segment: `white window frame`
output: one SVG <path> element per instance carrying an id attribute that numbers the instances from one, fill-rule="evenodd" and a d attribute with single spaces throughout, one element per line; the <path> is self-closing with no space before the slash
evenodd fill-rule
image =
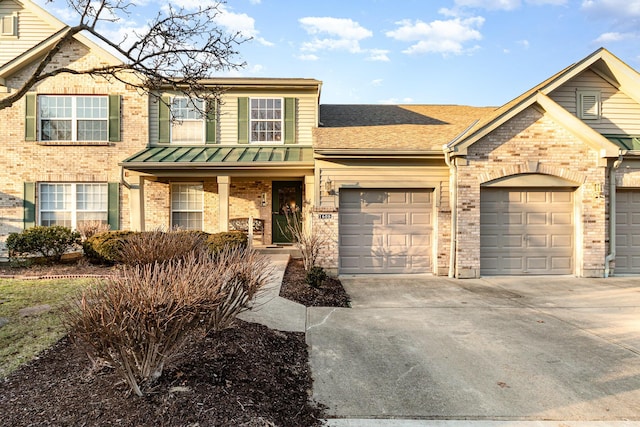
<path id="1" fill-rule="evenodd" d="M 188 228 L 188 230 L 203 230 L 204 222 L 204 186 L 202 182 L 175 182 L 171 183 L 170 190 L 170 224 L 172 229 L 176 227 L 176 224 L 174 224 L 174 213 L 178 212 L 181 213 L 201 213 L 201 218 L 199 228 Z M 200 205 L 199 209 L 174 209 L 174 188 L 179 186 L 190 187 L 199 187 L 200 195 L 200 199 L 199 201 Z"/>
<path id="2" fill-rule="evenodd" d="M 16 11 L 11 14 L 0 16 L 0 37 L 8 37 L 17 38 L 18 34 L 17 29 L 18 31 L 18 15 Z"/>
<path id="3" fill-rule="evenodd" d="M 37 99 L 38 101 L 38 141 L 64 141 L 77 142 L 100 141 L 104 142 L 109 141 L 109 97 L 105 95 L 39 95 Z M 66 120 L 71 121 L 71 139 L 51 139 L 43 140 L 43 120 Z M 68 117 L 45 117 L 42 102 L 44 98 L 64 98 L 71 99 L 71 115 Z M 105 113 L 104 117 L 97 118 L 91 117 L 78 117 L 78 100 L 82 98 L 98 98 L 106 101 Z M 78 121 L 89 121 L 104 122 L 106 126 L 106 133 L 104 139 L 78 139 Z"/>
<path id="4" fill-rule="evenodd" d="M 205 100 L 200 98 L 191 99 L 185 96 L 174 96 L 170 98 L 170 110 L 174 120 L 171 121 L 170 128 L 170 139 L 171 143 L 185 145 L 193 144 L 196 145 L 200 145 L 206 140 L 206 128 L 205 124 L 206 106 Z M 200 122 L 201 126 L 200 135 L 199 139 L 195 140 L 179 140 L 174 138 L 174 132 L 177 127 L 181 126 L 183 122 L 192 123 Z M 190 112 L 194 112 L 200 117 L 194 118 L 184 118 L 177 114 L 174 108 L 174 102 L 177 100 L 187 100 L 189 104 L 197 101 L 201 103 L 200 110 L 199 112 L 196 107 L 187 109 Z"/>
<path id="5" fill-rule="evenodd" d="M 106 224 L 108 221 L 108 184 L 101 182 L 77 182 L 72 183 L 68 182 L 43 182 L 38 184 L 38 224 L 43 226 L 43 213 L 52 212 L 65 212 L 70 214 L 70 223 L 69 227 L 72 229 L 77 229 L 78 223 L 78 213 L 98 213 L 103 215 L 102 221 Z M 99 186 L 104 193 L 98 195 L 103 198 L 104 205 L 102 209 L 78 209 L 78 189 L 84 185 Z M 69 200 L 64 200 L 64 208 L 43 209 L 44 202 L 43 188 L 49 186 L 69 186 Z"/>
<path id="6" fill-rule="evenodd" d="M 596 121 L 601 119 L 602 112 L 601 95 L 600 91 L 592 90 L 577 90 L 577 116 L 583 120 Z M 596 101 L 591 104 L 595 107 L 596 111 L 590 113 L 585 107 L 585 102 L 589 99 L 593 99 Z"/>
<path id="7" fill-rule="evenodd" d="M 248 111 L 249 119 L 249 142 L 253 144 L 284 144 L 285 134 L 284 124 L 285 116 L 284 118 L 285 113 L 284 108 L 285 101 L 283 97 L 253 97 L 249 99 L 249 113 Z M 259 101 L 262 100 L 276 100 L 280 101 L 280 119 L 267 119 L 253 118 L 252 110 L 253 110 L 252 106 L 254 101 Z M 253 140 L 253 122 L 266 122 L 279 123 L 280 127 L 279 133 L 281 138 L 270 141 L 268 140 Z"/>

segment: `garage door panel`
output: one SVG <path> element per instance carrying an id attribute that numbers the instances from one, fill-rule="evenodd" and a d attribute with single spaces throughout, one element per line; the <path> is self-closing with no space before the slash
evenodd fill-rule
<path id="1" fill-rule="evenodd" d="M 387 220 L 386 224 L 389 226 L 398 225 L 407 225 L 409 222 L 407 216 L 409 215 L 406 213 L 388 213 L 387 216 Z"/>
<path id="2" fill-rule="evenodd" d="M 640 274 L 640 190 L 636 190 L 619 189 L 616 194 L 616 257 L 614 274 Z"/>
<path id="3" fill-rule="evenodd" d="M 431 272 L 432 211 L 430 190 L 402 190 L 374 189 L 370 190 L 342 189 L 340 195 L 339 234 L 349 236 L 345 239 L 340 238 L 340 273 L 346 274 L 359 273 L 390 273 Z M 353 219 L 354 215 L 359 215 L 357 222 Z"/>
<path id="4" fill-rule="evenodd" d="M 481 253 L 481 275 L 525 274 L 573 274 L 574 232 L 573 189 L 564 189 L 482 188 L 481 193 L 481 233 L 480 237 Z"/>

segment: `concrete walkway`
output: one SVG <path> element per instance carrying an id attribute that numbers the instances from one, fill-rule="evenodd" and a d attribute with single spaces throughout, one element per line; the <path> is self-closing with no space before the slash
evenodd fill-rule
<path id="1" fill-rule="evenodd" d="M 288 256 L 270 255 L 278 272 L 257 309 L 243 315 L 243 319 L 263 323 L 275 329 L 306 332 L 314 383 L 313 398 L 328 407 L 328 426 L 345 427 L 383 426 L 566 427 L 640 426 L 640 279 L 512 278 L 460 280 L 426 276 L 340 277 L 352 300 L 352 308 L 306 308 L 277 296 Z"/>

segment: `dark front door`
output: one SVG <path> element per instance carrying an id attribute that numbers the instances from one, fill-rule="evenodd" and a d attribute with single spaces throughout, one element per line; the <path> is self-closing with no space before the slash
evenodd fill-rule
<path id="1" fill-rule="evenodd" d="M 272 238 L 273 243 L 293 243 L 293 238 L 287 228 L 287 215 L 292 219 L 301 219 L 302 207 L 302 183 L 299 181 L 274 181 L 272 184 Z"/>

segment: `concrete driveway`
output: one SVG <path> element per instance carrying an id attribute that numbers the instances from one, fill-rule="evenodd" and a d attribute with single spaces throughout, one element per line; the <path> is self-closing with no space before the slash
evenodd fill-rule
<path id="1" fill-rule="evenodd" d="M 434 277 L 369 277 L 340 277 L 353 300 L 351 309 L 311 308 L 307 311 L 307 338 L 314 381 L 313 398 L 329 407 L 328 413 L 333 418 L 386 418 L 452 420 L 574 420 L 609 421 L 640 420 L 640 278 L 588 279 L 541 277 L 456 280 Z"/>

